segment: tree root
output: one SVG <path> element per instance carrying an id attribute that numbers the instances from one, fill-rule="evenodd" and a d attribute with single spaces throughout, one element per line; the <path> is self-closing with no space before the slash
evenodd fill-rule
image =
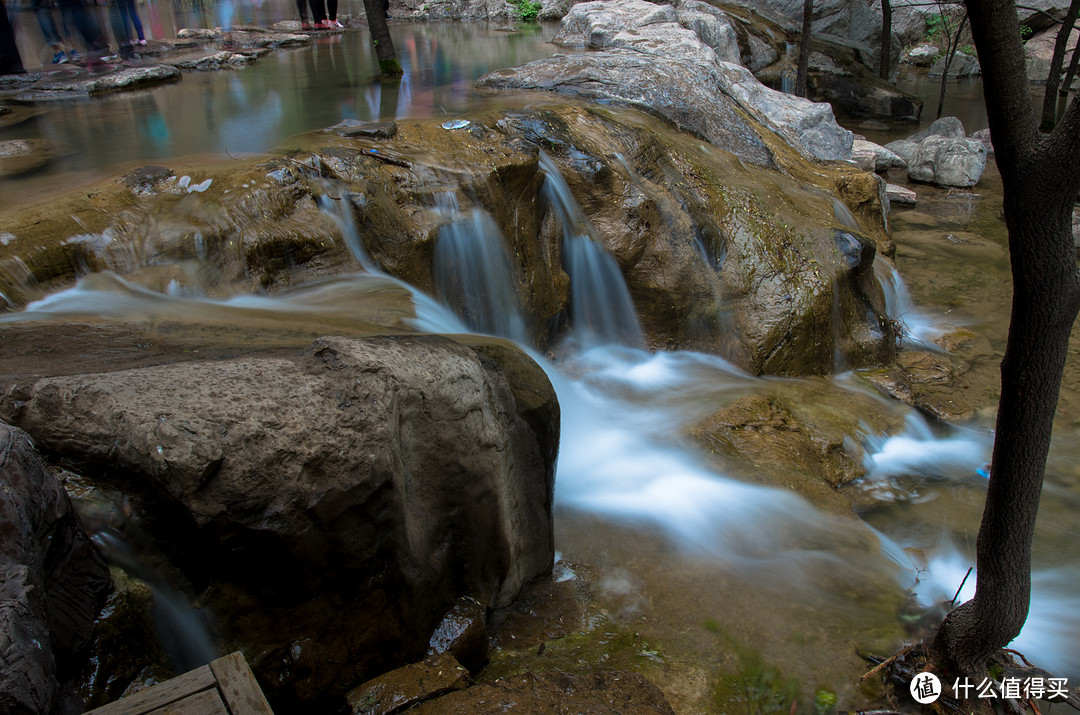
<path id="1" fill-rule="evenodd" d="M 959 676 L 980 686 L 984 678 L 990 679 L 995 697 L 978 697 L 980 688 L 972 687 L 967 699 L 948 694 L 948 687 L 935 702 L 924 706 L 917 705 L 910 695 L 909 685 L 917 674 L 926 671 L 936 672 L 946 686 L 954 674 L 941 672 L 929 658 L 929 649 L 927 642 L 921 641 L 906 646 L 890 657 L 886 658 L 862 653 L 863 658 L 875 666 L 860 678 L 860 683 L 874 676 L 880 676 L 888 694 L 889 703 L 898 711 L 907 711 L 921 707 L 942 715 L 949 713 L 967 713 L 1003 715 L 1042 715 L 1037 701 L 1066 704 L 1080 712 L 1080 689 L 1065 690 L 1065 695 L 1058 694 L 1037 699 L 1030 697 L 1006 698 L 1002 695 L 1004 681 L 1031 683 L 1031 679 L 1040 679 L 1043 683 L 1068 682 L 1032 665 L 1023 654 L 1011 649 L 1002 649 L 991 668 L 997 676 L 983 675 L 973 678 L 972 674 Z"/>

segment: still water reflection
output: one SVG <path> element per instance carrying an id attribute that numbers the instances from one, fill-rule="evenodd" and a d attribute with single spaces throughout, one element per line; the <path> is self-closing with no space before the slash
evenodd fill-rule
<path id="1" fill-rule="evenodd" d="M 121 164 L 145 163 L 198 154 L 235 155 L 268 152 L 288 137 L 350 119 L 366 120 L 458 116 L 485 101 L 472 87 L 476 78 L 495 69 L 519 65 L 553 54 L 559 48 L 549 43 L 558 26 L 527 26 L 519 32 L 503 32 L 485 23 L 401 24 L 390 28 L 405 73 L 400 82 L 382 83 L 376 80 L 377 62 L 366 30 L 317 38 L 310 48 L 277 50 L 247 68 L 213 72 L 186 72 L 180 82 L 147 90 L 87 100 L 38 105 L 40 112 L 24 121 L 0 127 L 0 139 L 46 139 L 57 155 L 45 174 L 19 181 L 23 185 L 43 182 L 71 184 L 76 177 L 61 178 L 57 175 L 81 173 L 85 180 L 113 174 Z M 0 193 L 15 188 L 8 182 L 0 183 Z"/>

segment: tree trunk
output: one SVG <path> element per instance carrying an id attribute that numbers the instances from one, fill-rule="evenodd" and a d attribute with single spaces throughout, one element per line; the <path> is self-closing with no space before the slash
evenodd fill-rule
<path id="1" fill-rule="evenodd" d="M 1080 43 L 1075 47 L 1071 58 L 1069 67 L 1065 75 L 1062 85 L 1059 89 L 1059 97 L 1067 97 L 1071 88 L 1079 66 L 1080 66 Z M 1060 117 L 1062 109 L 1059 107 L 1056 116 Z"/>
<path id="2" fill-rule="evenodd" d="M 1002 382 L 990 479 L 977 544 L 977 584 L 975 597 L 949 614 L 939 629 L 930 650 L 937 664 L 960 675 L 981 676 L 988 659 L 1020 633 L 1030 606 L 1031 546 L 1056 406 L 1072 326 L 1080 306 L 1080 280 L 1071 230 L 1071 209 L 1080 185 L 1080 177 L 1073 168 L 1080 159 L 1080 105 L 1073 101 L 1058 127 L 1047 136 L 1039 133 L 1030 96 L 1014 0 L 966 0 L 973 34 L 982 69 L 988 121 L 1002 179 L 1014 290 L 1009 335 L 1001 370 Z"/>
<path id="3" fill-rule="evenodd" d="M 948 73 L 957 50 L 961 34 L 968 19 L 968 13 L 965 13 L 961 20 L 956 32 L 955 38 L 948 33 L 946 27 L 947 46 L 946 57 L 943 69 L 939 93 L 939 101 L 936 118 L 940 119 L 942 117 L 946 92 Z M 947 17 L 942 11 L 942 18 Z"/>
<path id="4" fill-rule="evenodd" d="M 892 19 L 891 0 L 882 0 L 882 18 L 881 41 L 881 51 L 879 61 L 879 77 L 884 80 L 889 81 L 891 77 L 891 33 Z"/>
<path id="5" fill-rule="evenodd" d="M 808 69 L 810 50 L 810 43 L 812 27 L 813 0 L 804 0 L 802 29 L 801 29 L 795 90 L 795 94 L 800 97 L 808 97 Z"/>
<path id="6" fill-rule="evenodd" d="M 397 58 L 387 24 L 383 0 L 363 0 L 367 16 L 369 29 L 379 63 L 381 77 L 394 78 L 403 76 L 403 71 Z"/>
<path id="7" fill-rule="evenodd" d="M 1047 79 L 1043 103 L 1041 128 L 1045 131 L 1052 129 L 1057 119 L 1058 89 L 1061 79 L 1061 74 L 1069 38 L 1080 10 L 1080 0 L 1072 0 L 1058 33 Z"/>

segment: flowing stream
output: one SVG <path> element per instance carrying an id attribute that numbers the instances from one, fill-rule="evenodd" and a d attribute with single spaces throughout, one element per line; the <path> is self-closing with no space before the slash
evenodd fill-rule
<path id="1" fill-rule="evenodd" d="M 895 614 L 904 589 L 911 589 L 920 606 L 930 610 L 954 598 L 971 564 L 992 439 L 985 420 L 965 429 L 929 424 L 916 412 L 892 403 L 904 427 L 894 434 L 858 433 L 868 474 L 855 485 L 859 518 L 837 517 L 791 491 L 756 483 L 752 471 L 707 453 L 687 437 L 687 430 L 722 405 L 747 395 L 782 388 L 798 395 L 822 382 L 752 377 L 716 356 L 686 351 L 648 353 L 628 292 L 614 261 L 591 236 L 591 227 L 553 163 L 544 157 L 545 195 L 562 227 L 565 268 L 571 279 L 569 334 L 554 363 L 530 347 L 506 245 L 490 217 L 478 210 L 461 211 L 450 194 L 436 207 L 447 219 L 436 244 L 438 300 L 378 272 L 352 223 L 352 202 L 362 200 L 327 185 L 321 205 L 336 220 L 357 263 L 358 273 L 314 282 L 271 297 L 242 295 L 218 301 L 178 288 L 171 294 L 155 293 L 112 274 L 89 275 L 75 287 L 33 303 L 23 312 L 0 317 L 0 323 L 86 319 L 112 320 L 151 326 L 165 319 L 199 329 L 215 325 L 277 344 L 299 344 L 327 331 L 356 335 L 405 317 L 418 329 L 443 333 L 486 332 L 517 341 L 544 367 L 558 393 L 562 411 L 562 436 L 556 481 L 557 547 L 569 562 L 588 564 L 609 618 L 661 647 L 641 650 L 693 683 L 691 663 L 710 659 L 731 665 L 732 642 L 747 645 L 809 687 L 832 687 L 860 666 L 853 648 L 866 640 L 888 644 L 899 633 Z M 983 324 L 1007 319 L 1007 306 L 988 292 L 1008 277 L 995 247 L 1003 236 L 974 211 L 946 217 L 950 197 L 937 197 L 924 209 L 937 217 L 892 220 L 902 246 L 894 264 L 879 259 L 874 268 L 888 299 L 889 318 L 903 322 L 911 344 L 936 350 L 933 340 L 959 324 L 978 328 L 1000 349 L 1001 334 Z M 1055 442 L 1037 535 L 1031 616 L 1015 646 L 1041 667 L 1080 680 L 1080 560 L 1075 549 L 1080 498 L 1076 422 Z M 959 229 L 988 237 L 986 273 L 974 287 L 935 294 L 935 276 L 959 273 L 951 266 L 926 268 L 947 250 L 927 236 Z M 843 372 L 829 380 L 830 389 L 864 397 L 875 393 L 858 375 Z M 917 292 L 908 288 L 898 268 L 921 269 Z M 961 601 L 973 593 L 973 576 L 960 592 Z M 979 300 L 996 305 L 994 314 L 981 310 Z M 365 116 L 388 116 L 385 106 Z"/>

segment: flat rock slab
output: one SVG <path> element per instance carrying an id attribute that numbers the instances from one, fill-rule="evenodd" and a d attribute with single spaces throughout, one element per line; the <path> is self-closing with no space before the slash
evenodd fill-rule
<path id="1" fill-rule="evenodd" d="M 30 85 L 15 97 L 16 101 L 25 102 L 53 101 L 90 96 L 144 87 L 153 84 L 178 80 L 182 77 L 180 71 L 172 66 L 157 64 L 144 66 L 120 67 L 114 70 L 109 69 L 101 74 L 81 71 L 59 77 L 55 75 L 47 76 Z"/>
<path id="2" fill-rule="evenodd" d="M 52 157 L 52 151 L 46 142 L 36 139 L 11 139 L 7 141 L 0 141 L 0 178 L 5 178 L 34 171 L 45 165 Z"/>
<path id="3" fill-rule="evenodd" d="M 399 668 L 369 681 L 349 692 L 347 698 L 351 711 L 356 715 L 386 715 L 403 711 L 415 705 L 440 696 L 467 688 L 471 682 L 468 672 L 450 653 L 430 655 L 422 661 Z"/>
<path id="4" fill-rule="evenodd" d="M 917 196 L 916 192 L 908 188 L 893 184 L 887 184 L 886 189 L 886 193 L 890 202 L 896 204 L 913 206 L 917 204 Z"/>
<path id="5" fill-rule="evenodd" d="M 256 61 L 257 57 L 241 53 L 236 53 L 226 50 L 209 52 L 204 54 L 186 57 L 170 61 L 168 64 L 180 70 L 209 71 L 234 68 L 245 66 Z"/>
<path id="6" fill-rule="evenodd" d="M 425 703 L 410 711 L 419 715 L 479 715 L 491 713 L 556 713 L 562 715 L 585 713 L 592 715 L 639 715 L 659 713 L 674 715 L 674 711 L 658 687 L 639 674 L 625 671 L 615 671 L 576 675 L 554 671 L 541 673 L 528 673 L 452 693 Z"/>
<path id="7" fill-rule="evenodd" d="M 41 80 L 48 77 L 51 73 L 47 72 L 26 72 L 26 73 L 10 75 L 0 75 L 0 92 L 7 92 L 18 91 L 24 88 L 28 87 Z"/>
<path id="8" fill-rule="evenodd" d="M 324 131 L 335 133 L 343 137 L 354 137 L 358 136 L 389 139 L 394 137 L 398 128 L 396 122 L 392 121 L 374 122 L 365 122 L 354 119 L 346 119 L 338 124 L 328 128 Z"/>

